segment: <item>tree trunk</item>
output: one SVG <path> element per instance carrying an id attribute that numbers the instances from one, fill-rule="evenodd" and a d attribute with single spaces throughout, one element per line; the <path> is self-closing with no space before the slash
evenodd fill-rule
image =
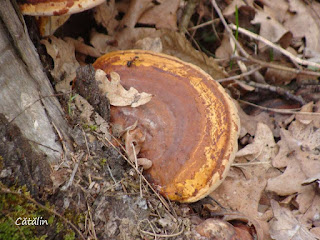
<path id="1" fill-rule="evenodd" d="M 50 83 L 46 75 L 43 70 L 41 62 L 33 44 L 30 39 L 22 17 L 18 9 L 15 1 L 5 0 L 0 0 L 0 104 L 0 114 L 4 114 L 7 120 L 7 125 L 14 125 L 18 126 L 22 135 L 27 141 L 31 148 L 35 153 L 44 157 L 42 161 L 46 162 L 39 165 L 38 168 L 44 165 L 49 166 L 50 163 L 58 163 L 61 158 L 63 151 L 61 141 L 64 141 L 65 146 L 70 149 L 72 145 L 68 133 L 68 125 L 64 117 L 64 113 L 58 101 L 54 96 L 54 92 Z M 31 157 L 19 154 L 20 158 L 29 159 Z M 29 172 L 33 177 L 33 170 L 29 168 Z M 3 159 L 9 161 L 12 159 Z M 60 137 L 57 136 L 59 131 Z M 5 156 L 13 156 L 8 154 Z"/>

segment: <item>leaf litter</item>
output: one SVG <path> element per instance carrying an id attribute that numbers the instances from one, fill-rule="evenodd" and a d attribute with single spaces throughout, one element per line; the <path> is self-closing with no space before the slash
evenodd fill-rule
<path id="1" fill-rule="evenodd" d="M 320 239 L 320 205 L 319 188 L 320 156 L 320 121 L 319 115 L 288 114 L 284 115 L 267 112 L 251 115 L 239 109 L 242 126 L 240 140 L 246 138 L 237 153 L 235 162 L 228 176 L 221 186 L 210 195 L 226 209 L 225 219 L 234 214 L 232 221 L 236 220 L 252 224 L 259 239 Z M 100 232 L 102 239 L 109 239 L 121 235 L 128 239 L 143 237 L 147 239 L 154 239 L 164 233 L 172 232 L 172 239 L 209 239 L 195 230 L 205 224 L 202 219 L 193 224 L 191 214 L 199 214 L 192 205 L 185 206 L 173 203 L 169 212 L 166 205 L 148 191 L 139 174 L 125 167 L 123 156 L 119 155 L 115 149 L 121 147 L 120 140 L 115 141 L 111 135 L 110 125 L 95 111 L 94 105 L 77 95 L 71 105 L 75 107 L 73 118 L 87 128 L 82 130 L 74 129 L 78 150 L 83 152 L 88 148 L 92 154 L 90 161 L 84 161 L 79 179 L 88 179 L 83 184 L 86 194 L 92 198 L 92 206 L 95 212 L 93 219 L 95 231 Z M 134 0 L 129 3 L 124 1 L 108 1 L 93 10 L 96 23 L 106 29 L 107 34 L 92 28 L 88 41 L 80 39 L 49 37 L 42 40 L 54 62 L 51 74 L 56 82 L 56 91 L 69 92 L 78 67 L 85 63 L 85 56 L 97 57 L 113 50 L 137 48 L 154 50 L 172 55 L 197 65 L 206 71 L 216 79 L 228 77 L 228 64 L 219 63 L 213 58 L 207 56 L 181 34 L 176 32 L 178 19 L 183 5 L 178 1 L 156 1 L 158 5 L 148 1 Z M 320 7 L 319 2 L 289 1 L 260 1 L 260 7 L 252 1 L 233 1 L 227 2 L 223 13 L 231 22 L 235 12 L 235 5 L 241 11 L 254 14 L 252 19 L 245 19 L 248 26 L 256 27 L 260 36 L 277 44 L 299 57 L 303 56 L 313 60 L 320 55 L 319 18 L 317 11 Z M 99 91 L 106 95 L 111 105 L 137 107 L 148 102 L 153 97 L 145 93 L 139 93 L 131 87 L 127 90 L 121 86 L 120 76 L 113 72 L 108 80 L 104 72 L 97 71 L 95 77 L 99 84 Z M 139 163 L 138 153 L 144 138 L 136 127 L 120 131 L 127 157 L 133 164 Z M 297 79 L 297 74 L 267 67 L 265 72 L 261 72 L 264 83 L 288 86 Z M 222 43 L 216 48 L 215 55 L 223 59 L 231 58 L 234 54 L 228 34 L 222 33 Z M 59 168 L 53 176 L 55 189 L 68 180 L 61 176 L 68 173 L 71 163 Z M 301 112 L 320 113 L 320 102 L 313 101 L 302 107 Z M 260 58 L 264 60 L 268 58 L 269 46 L 255 41 Z M 293 65 L 279 53 L 273 55 L 280 64 Z M 102 153 L 101 147 L 106 145 L 109 140 L 115 148 Z M 137 169 L 149 164 L 148 159 L 141 159 L 147 162 L 136 165 Z M 125 14 L 121 21 L 117 18 L 121 12 Z M 169 17 L 159 18 L 157 12 Z M 104 165 L 103 155 L 108 159 Z M 231 90 L 234 86 L 224 85 Z M 233 232 L 235 225 L 227 233 Z M 203 19 L 213 17 L 204 15 Z"/>

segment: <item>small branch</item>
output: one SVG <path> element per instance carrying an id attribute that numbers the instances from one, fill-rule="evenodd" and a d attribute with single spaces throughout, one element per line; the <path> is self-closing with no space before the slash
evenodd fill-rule
<path id="1" fill-rule="evenodd" d="M 216 23 L 220 21 L 220 19 L 216 18 L 218 19 L 214 19 L 198 25 L 188 28 L 189 31 L 196 30 L 200 28 L 204 27 L 208 25 L 211 25 L 212 23 Z"/>
<path id="2" fill-rule="evenodd" d="M 268 90 L 272 92 L 276 93 L 288 99 L 291 99 L 301 104 L 302 106 L 306 104 L 305 100 L 300 96 L 296 96 L 289 92 L 289 91 L 277 86 L 274 86 L 267 84 L 258 83 L 251 81 L 247 83 L 247 84 L 253 87 L 263 89 Z"/>
<path id="3" fill-rule="evenodd" d="M 261 109 L 266 111 L 278 113 L 283 114 L 288 114 L 303 115 L 320 116 L 320 113 L 318 112 L 297 112 L 301 110 L 301 108 L 297 109 L 282 109 L 270 108 L 257 105 L 253 103 L 248 102 L 243 100 L 237 100 L 240 102 L 244 104 L 245 104 Z"/>
<path id="4" fill-rule="evenodd" d="M 263 67 L 259 66 L 251 70 L 238 75 L 226 78 L 215 80 L 220 83 L 232 80 L 235 80 L 240 79 L 246 76 L 248 76 L 256 72 L 257 71 L 258 71 Z"/>
<path id="5" fill-rule="evenodd" d="M 238 28 L 233 24 L 229 24 L 229 27 L 234 30 L 238 29 L 239 32 L 248 36 L 256 40 L 260 41 L 278 51 L 289 58 L 293 61 L 299 64 L 304 65 L 311 66 L 320 69 L 320 64 L 313 62 L 308 61 L 297 57 L 288 51 L 275 44 L 259 35 L 251 32 L 243 28 L 239 27 Z"/>
<path id="6" fill-rule="evenodd" d="M 231 29 L 227 23 L 222 13 L 215 0 L 211 0 L 211 2 L 223 24 L 226 30 L 232 39 L 235 43 L 237 47 L 240 51 L 241 53 L 247 60 L 260 65 L 263 67 L 268 67 L 285 71 L 297 73 L 295 74 L 305 74 L 315 76 L 320 76 L 320 72 L 316 72 L 303 70 L 296 69 L 284 66 L 274 64 L 262 61 L 254 58 L 246 52 L 244 48 L 241 45 L 235 38 Z"/>

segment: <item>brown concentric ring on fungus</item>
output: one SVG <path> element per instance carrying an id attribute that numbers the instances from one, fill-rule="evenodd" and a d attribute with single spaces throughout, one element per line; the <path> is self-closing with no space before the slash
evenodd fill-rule
<path id="1" fill-rule="evenodd" d="M 20 7 L 21 12 L 26 15 L 41 16 L 55 16 L 68 14 L 72 14 L 84 11 L 94 7 L 104 2 L 106 0 L 17 0 Z"/>
<path id="2" fill-rule="evenodd" d="M 126 128 L 138 121 L 138 126 L 147 137 L 138 156 L 152 160 L 152 167 L 145 172 L 146 177 L 156 186 L 160 193 L 172 200 L 183 202 L 194 202 L 204 197 L 217 188 L 226 176 L 237 150 L 237 140 L 240 127 L 239 119 L 236 108 L 231 99 L 224 89 L 206 73 L 198 67 L 171 56 L 142 50 L 128 50 L 109 53 L 99 58 L 94 64 L 94 68 L 104 70 L 107 74 L 113 71 L 120 75 L 122 85 L 127 88 L 134 87 L 140 92 L 146 92 L 154 95 L 150 102 L 137 108 L 127 107 L 111 107 L 111 124 L 119 124 Z"/>

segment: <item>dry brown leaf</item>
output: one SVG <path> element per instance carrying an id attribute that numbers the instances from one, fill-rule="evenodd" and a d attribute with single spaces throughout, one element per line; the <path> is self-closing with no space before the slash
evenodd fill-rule
<path id="1" fill-rule="evenodd" d="M 102 54 L 96 49 L 95 48 L 84 43 L 84 40 L 80 38 L 78 39 L 74 39 L 69 37 L 65 37 L 64 40 L 68 43 L 70 43 L 74 45 L 76 53 L 77 52 L 86 55 L 94 57 L 100 57 Z"/>
<path id="2" fill-rule="evenodd" d="M 280 42 L 284 43 L 281 45 L 285 48 L 287 48 L 291 42 L 292 35 L 287 29 L 283 27 L 284 26 L 271 16 L 263 11 L 262 11 L 257 10 L 256 13 L 255 17 L 251 22 L 251 23 L 256 24 L 260 24 L 260 31 L 259 35 L 265 38 L 274 43 Z M 265 44 L 260 41 L 258 44 L 260 50 L 266 46 Z M 291 35 L 291 38 L 287 36 L 286 42 L 280 41 L 283 37 L 288 34 Z"/>
<path id="3" fill-rule="evenodd" d="M 118 14 L 117 8 L 116 8 L 115 4 L 115 0 L 109 0 L 111 1 L 107 1 L 102 4 L 98 6 L 94 9 L 94 17 L 97 23 L 97 24 L 101 24 L 107 31 L 109 35 L 113 35 L 114 32 L 116 27 L 118 26 L 119 22 L 115 19 Z"/>
<path id="4" fill-rule="evenodd" d="M 145 140 L 145 135 L 140 129 L 136 127 L 136 122 L 133 126 L 129 126 L 128 130 L 124 133 L 123 137 L 125 145 L 126 154 L 127 154 L 129 160 L 134 164 L 136 160 L 137 161 L 138 166 L 142 166 L 144 170 L 145 170 L 149 169 L 152 165 L 152 161 L 146 158 L 137 158 L 137 154 L 138 155 Z"/>
<path id="5" fill-rule="evenodd" d="M 233 47 L 232 47 L 230 42 L 230 38 L 226 31 L 225 31 L 220 45 L 215 52 L 216 57 L 222 59 L 228 59 L 232 56 L 233 52 Z"/>
<path id="6" fill-rule="evenodd" d="M 71 87 L 70 82 L 74 80 L 76 76 L 76 69 L 80 66 L 75 57 L 75 47 L 71 42 L 67 42 L 54 36 L 51 36 L 46 39 L 41 40 L 41 43 L 45 45 L 48 53 L 52 58 L 54 62 L 54 68 L 50 72 L 52 76 L 58 84 L 56 86 L 56 90 L 64 92 L 69 91 Z"/>
<path id="7" fill-rule="evenodd" d="M 148 0 L 131 0 L 129 6 L 129 7 L 126 12 L 125 15 L 121 21 L 120 25 L 120 29 L 124 28 L 122 27 L 133 28 L 137 24 L 138 20 L 142 15 L 145 11 L 154 5 L 152 1 Z"/>
<path id="8" fill-rule="evenodd" d="M 146 92 L 139 93 L 135 88 L 131 87 L 128 91 L 122 86 L 120 82 L 120 75 L 114 72 L 111 72 L 110 75 L 111 80 L 109 81 L 107 77 L 105 72 L 99 69 L 96 71 L 95 78 L 99 83 L 99 87 L 103 94 L 107 94 L 106 95 L 110 102 L 110 105 L 117 106 L 126 106 L 137 107 L 145 104 L 149 102 L 152 98 L 152 94 L 144 93 Z"/>
<path id="9" fill-rule="evenodd" d="M 236 5 L 238 9 L 243 6 L 245 7 L 249 6 L 249 7 L 253 8 L 253 2 L 255 1 L 251 0 L 247 1 L 239 0 L 233 0 L 223 11 L 223 15 L 226 16 L 234 15 L 235 13 Z"/>
<path id="10" fill-rule="evenodd" d="M 312 124 L 305 125 L 299 121 L 295 121 L 290 126 L 288 130 L 282 129 L 281 132 L 281 140 L 279 141 L 280 151 L 273 161 L 273 166 L 278 167 L 286 167 L 284 173 L 277 177 L 269 180 L 268 183 L 267 190 L 275 192 L 280 195 L 288 195 L 296 193 L 301 193 L 306 186 L 301 185 L 306 179 L 314 176 L 320 172 L 320 154 L 318 149 L 320 145 L 320 129 L 314 128 Z"/>
<path id="11" fill-rule="evenodd" d="M 91 115 L 93 114 L 94 110 L 94 109 L 88 102 L 88 101 L 81 96 L 80 95 L 76 95 L 74 101 L 75 99 L 75 104 L 76 106 L 79 110 L 81 112 L 80 117 L 81 120 L 90 125 L 93 125 L 94 123 L 91 119 Z"/>
<path id="12" fill-rule="evenodd" d="M 229 174 L 221 186 L 210 195 L 219 202 L 222 202 L 232 209 L 240 212 L 249 217 L 258 221 L 263 221 L 264 218 L 263 213 L 258 211 L 260 200 L 267 183 L 267 179 L 275 175 L 274 169 L 271 166 L 271 160 L 275 155 L 277 151 L 277 147 L 274 141 L 272 133 L 270 129 L 265 125 L 259 122 L 256 132 L 254 142 L 238 152 L 237 155 L 242 157 L 236 157 L 236 164 L 237 168 L 232 168 Z M 246 161 L 242 166 L 239 161 L 243 162 L 243 158 L 255 160 L 246 164 Z M 241 171 L 237 169 L 241 167 Z M 269 234 L 266 231 L 265 234 Z"/>
<path id="13" fill-rule="evenodd" d="M 319 124 L 320 122 L 320 117 L 316 115 L 305 115 L 297 114 L 296 117 L 297 120 L 306 125 L 311 123 L 312 121 L 315 124 Z M 301 108 L 300 112 L 313 112 L 313 110 L 316 105 L 312 102 L 309 103 L 305 105 Z M 320 109 L 318 109 L 318 112 L 320 112 Z M 320 102 L 320 100 L 319 102 L 318 105 Z"/>
<path id="14" fill-rule="evenodd" d="M 177 18 L 176 13 L 180 3 L 180 0 L 163 0 L 161 1 L 157 1 L 161 4 L 156 5 L 144 12 L 138 21 L 139 23 L 153 25 L 158 29 L 164 29 L 177 30 Z"/>
<path id="15" fill-rule="evenodd" d="M 154 38 L 148 37 L 141 39 L 136 42 L 134 48 L 135 49 L 149 50 L 150 51 L 157 52 L 161 53 L 163 49 L 162 43 L 160 38 L 158 37 Z"/>
<path id="16" fill-rule="evenodd" d="M 320 54 L 320 24 L 319 17 L 314 9 L 318 7 L 319 3 L 313 5 L 308 4 L 304 1 L 300 0 L 289 0 L 289 6 L 290 14 L 286 14 L 287 17 L 284 23 L 285 28 L 292 32 L 295 39 L 299 39 L 304 38 L 306 39 L 306 49 L 304 50 L 304 54 L 309 57 L 314 57 Z"/>
<path id="17" fill-rule="evenodd" d="M 209 74 L 215 79 L 225 78 L 228 75 L 224 71 L 217 63 L 212 57 L 209 57 L 205 54 L 203 52 L 197 51 L 185 37 L 185 36 L 177 32 L 173 31 L 165 30 L 161 30 L 161 39 L 163 47 L 163 53 L 177 57 L 184 61 L 191 63 L 198 66 Z"/>
<path id="18" fill-rule="evenodd" d="M 282 240 L 286 239 L 297 240 L 316 240 L 317 238 L 304 226 L 295 218 L 291 211 L 287 209 L 280 206 L 276 201 L 272 200 L 271 203 L 272 208 L 274 213 L 274 218 L 270 223 L 270 233 L 272 238 L 276 240 Z"/>
<path id="19" fill-rule="evenodd" d="M 264 4 L 263 9 L 265 13 L 271 16 L 279 22 L 279 23 L 283 23 L 284 20 L 287 12 L 288 12 L 289 6 L 288 2 L 285 0 L 262 0 L 261 2 Z"/>
<path id="20" fill-rule="evenodd" d="M 236 153 L 236 157 L 244 157 L 249 160 L 252 161 L 252 160 L 257 161 L 264 162 L 267 167 L 270 163 L 271 165 L 271 160 L 275 157 L 278 151 L 278 147 L 274 140 L 274 138 L 272 132 L 268 126 L 264 124 L 259 122 L 257 125 L 257 129 L 255 135 L 255 137 L 253 143 L 247 145 L 247 146 L 240 150 Z"/>
<path id="21" fill-rule="evenodd" d="M 290 83 L 291 81 L 297 77 L 297 75 L 296 73 L 282 70 L 273 68 L 268 68 L 264 76 L 265 76 L 265 78 L 266 82 L 272 85 L 286 85 Z M 280 64 L 284 65 L 286 65 L 288 64 L 282 63 Z"/>

